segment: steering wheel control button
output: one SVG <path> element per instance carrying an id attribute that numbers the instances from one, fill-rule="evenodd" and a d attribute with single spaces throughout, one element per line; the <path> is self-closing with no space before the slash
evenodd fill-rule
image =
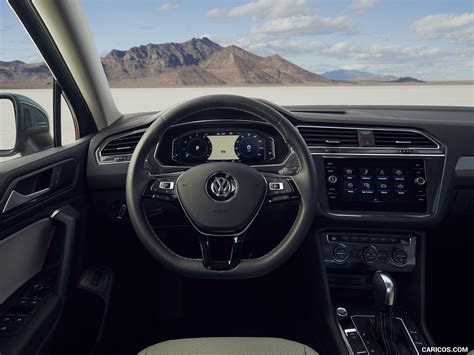
<path id="1" fill-rule="evenodd" d="M 279 191 L 284 190 L 284 186 L 283 182 L 269 182 L 268 186 L 270 191 Z"/>
<path id="2" fill-rule="evenodd" d="M 375 246 L 370 246 L 363 249 L 362 252 L 361 256 L 363 261 L 367 264 L 371 264 L 375 263 L 378 259 L 379 257 L 378 252 Z"/>
<path id="3" fill-rule="evenodd" d="M 349 255 L 349 251 L 347 247 L 343 245 L 339 245 L 335 247 L 333 251 L 333 257 L 336 262 L 340 263 L 344 262 L 348 259 Z"/>
<path id="4" fill-rule="evenodd" d="M 396 265 L 402 265 L 406 264 L 408 259 L 408 255 L 406 251 L 405 250 L 400 248 L 397 248 L 392 251 L 392 259 Z"/>
<path id="5" fill-rule="evenodd" d="M 337 176 L 333 175 L 330 175 L 328 178 L 328 182 L 332 184 L 333 184 L 337 183 L 338 179 Z"/>
<path id="6" fill-rule="evenodd" d="M 174 188 L 174 182 L 172 181 L 160 181 L 159 184 L 159 189 L 166 190 L 173 190 Z"/>
<path id="7" fill-rule="evenodd" d="M 282 201 L 289 200 L 291 197 L 294 191 L 291 185 L 288 180 L 280 178 L 267 177 L 268 187 L 267 195 L 269 196 L 268 202 L 272 203 Z"/>

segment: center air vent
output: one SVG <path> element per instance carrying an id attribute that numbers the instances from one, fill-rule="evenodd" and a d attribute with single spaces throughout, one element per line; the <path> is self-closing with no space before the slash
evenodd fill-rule
<path id="1" fill-rule="evenodd" d="M 357 129 L 342 129 L 326 127 L 306 127 L 298 127 L 299 131 L 306 143 L 310 147 L 359 147 L 358 134 Z"/>
<path id="2" fill-rule="evenodd" d="M 374 138 L 376 147 L 399 147 L 422 148 L 438 148 L 437 144 L 432 140 L 424 135 L 420 133 L 412 131 L 380 130 L 374 130 Z"/>

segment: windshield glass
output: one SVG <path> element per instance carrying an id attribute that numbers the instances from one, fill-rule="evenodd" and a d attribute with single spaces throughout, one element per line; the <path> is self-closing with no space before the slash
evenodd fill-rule
<path id="1" fill-rule="evenodd" d="M 205 94 L 230 93 L 267 99 L 281 105 L 419 105 L 474 106 L 474 2 L 470 0 L 433 1 L 429 0 L 340 0 L 336 1 L 298 0 L 180 0 L 162 1 L 84 0 L 84 6 L 109 83 L 118 108 L 124 113 L 160 110 L 180 101 Z"/>

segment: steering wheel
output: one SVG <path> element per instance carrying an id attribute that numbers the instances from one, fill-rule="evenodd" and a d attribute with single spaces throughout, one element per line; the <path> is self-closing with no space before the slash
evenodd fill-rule
<path id="1" fill-rule="evenodd" d="M 126 199 L 131 222 L 139 238 L 147 250 L 159 261 L 169 268 L 188 277 L 228 279 L 251 278 L 265 275 L 285 262 L 297 249 L 308 233 L 315 215 L 316 193 L 316 172 L 313 160 L 305 142 L 297 130 L 290 121 L 270 106 L 252 99 L 233 95 L 210 95 L 185 102 L 158 114 L 154 122 L 143 135 L 134 152 L 128 168 L 126 184 Z M 193 114 L 220 109 L 244 112 L 269 123 L 277 130 L 299 158 L 300 168 L 296 174 L 291 176 L 263 173 L 250 166 L 235 162 L 220 162 L 204 163 L 190 168 L 182 172 L 164 172 L 154 176 L 144 169 L 145 161 L 156 143 L 160 143 L 165 132 L 172 126 Z M 145 198 L 153 198 L 165 201 L 178 201 L 189 221 L 199 233 L 202 259 L 194 259 L 181 256 L 169 249 L 155 234 L 144 212 L 143 204 Z M 264 204 L 289 199 L 298 199 L 299 209 L 293 224 L 288 233 L 276 247 L 265 255 L 251 259 L 241 259 L 240 254 L 247 230 L 259 213 Z M 217 261 L 212 259 L 210 238 L 231 238 L 232 244 L 229 260 Z"/>

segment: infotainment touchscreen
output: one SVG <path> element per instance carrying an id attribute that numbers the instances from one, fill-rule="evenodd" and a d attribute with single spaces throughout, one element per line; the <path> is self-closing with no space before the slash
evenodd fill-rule
<path id="1" fill-rule="evenodd" d="M 423 160 L 415 159 L 325 159 L 325 168 L 328 202 L 330 210 L 361 211 L 423 212 L 427 212 L 426 178 Z"/>

